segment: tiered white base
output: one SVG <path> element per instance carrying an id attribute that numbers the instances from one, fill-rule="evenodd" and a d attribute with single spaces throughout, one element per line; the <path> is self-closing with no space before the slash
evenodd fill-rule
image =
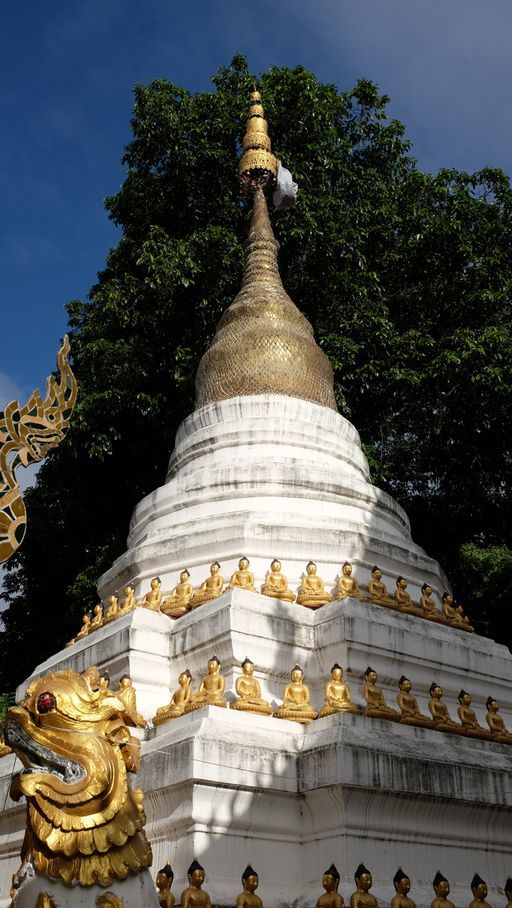
<path id="1" fill-rule="evenodd" d="M 373 871 L 375 895 L 386 903 L 394 893 L 391 880 L 400 863 L 413 879 L 412 895 L 420 908 L 429 906 L 433 896 L 431 881 L 438 868 L 451 880 L 454 904 L 463 905 L 470 900 L 469 882 L 476 870 L 489 882 L 491 904 L 500 904 L 498 889 L 510 873 L 510 825 L 512 821 L 512 747 L 346 714 L 327 717 L 306 726 L 273 718 L 209 707 L 147 731 L 138 783 L 146 793 L 147 831 L 154 847 L 154 872 L 170 858 L 176 872 L 175 893 L 185 887 L 187 866 L 195 855 L 208 871 L 206 885 L 215 905 L 234 905 L 244 867 L 250 861 L 261 875 L 260 893 L 266 907 L 311 905 L 321 892 L 321 874 L 333 860 L 343 876 L 340 889 L 346 901 L 353 888 L 353 871 L 361 859 Z M 484 723 L 485 699 L 490 693 L 501 702 L 504 719 L 510 726 L 512 714 L 511 654 L 490 640 L 351 600 L 326 606 L 316 612 L 235 589 L 176 622 L 140 608 L 38 666 L 37 675 L 63 667 L 82 669 L 92 663 L 109 667 L 114 683 L 128 669 L 137 691 L 139 709 L 149 718 L 169 700 L 179 672 L 190 666 L 196 687 L 214 651 L 222 660 L 228 700 L 232 698 L 240 663 L 247 654 L 255 661 L 263 695 L 276 706 L 295 661 L 304 668 L 314 707 L 323 702 L 323 685 L 334 660 L 345 666 L 354 701 L 360 702 L 361 677 L 368 663 L 376 669 L 389 704 L 394 705 L 397 678 L 403 673 L 410 677 L 424 713 L 431 680 L 440 680 L 453 717 L 459 688 L 469 689 L 480 721 Z M 7 787 L 14 757 L 0 760 L 2 802 L 6 804 L 0 823 L 1 895 L 6 896 L 22 838 L 23 810 L 7 798 Z"/>

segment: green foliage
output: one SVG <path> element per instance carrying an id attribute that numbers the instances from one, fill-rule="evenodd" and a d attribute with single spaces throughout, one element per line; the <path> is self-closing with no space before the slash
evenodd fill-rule
<path id="1" fill-rule="evenodd" d="M 400 500 L 411 516 L 414 538 L 437 557 L 456 584 L 456 594 L 467 600 L 473 589 L 480 590 L 463 546 L 511 547 L 512 460 L 510 451 L 512 389 L 511 273 L 512 195 L 507 177 L 490 168 L 473 175 L 445 169 L 433 176 L 418 171 L 400 123 L 387 117 L 387 100 L 370 81 L 360 80 L 351 92 L 319 83 L 309 71 L 273 67 L 260 80 L 275 151 L 291 170 L 301 189 L 297 209 L 270 213 L 281 246 L 280 264 L 285 287 L 312 324 L 333 365 L 339 407 L 359 429 L 376 481 Z M 252 79 L 242 56 L 213 77 L 214 90 L 194 95 L 161 79 L 135 89 L 133 136 L 123 158 L 127 176 L 118 194 L 107 200 L 109 216 L 123 231 L 87 301 L 68 304 L 74 367 L 79 382 L 79 404 L 67 440 L 42 465 L 36 487 L 27 496 L 30 530 L 9 568 L 6 585 L 10 607 L 5 614 L 0 663 L 9 686 L 77 631 L 83 610 L 95 604 L 95 580 L 125 548 L 131 510 L 141 498 L 162 483 L 178 423 L 194 408 L 194 374 L 221 314 L 239 288 L 249 215 L 246 203 L 240 201 L 236 173 Z M 478 624 L 478 611 L 485 601 L 484 629 L 509 641 L 504 621 L 497 621 L 491 597 L 499 600 L 494 573 L 486 568 L 481 574 L 482 592 L 475 592 L 471 617 Z"/>

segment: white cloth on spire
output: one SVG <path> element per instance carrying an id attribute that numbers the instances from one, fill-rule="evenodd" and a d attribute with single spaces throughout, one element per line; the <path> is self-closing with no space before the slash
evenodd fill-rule
<path id="1" fill-rule="evenodd" d="M 283 167 L 280 160 L 278 160 L 277 180 L 277 184 L 272 196 L 273 203 L 276 209 L 281 210 L 288 208 L 295 207 L 297 198 L 298 184 L 294 182 L 290 171 Z"/>

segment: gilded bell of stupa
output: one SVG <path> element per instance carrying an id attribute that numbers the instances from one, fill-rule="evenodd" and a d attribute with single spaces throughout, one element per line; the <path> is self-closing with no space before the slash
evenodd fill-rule
<path id="1" fill-rule="evenodd" d="M 253 192 L 253 215 L 246 246 L 246 261 L 241 289 L 221 319 L 211 345 L 201 359 L 196 376 L 196 407 L 200 408 L 214 402 L 238 396 L 273 394 L 299 398 L 336 410 L 332 369 L 328 358 L 315 342 L 312 326 L 291 300 L 282 284 L 277 261 L 278 243 L 273 235 L 264 190 L 272 186 L 278 164 L 270 149 L 270 141 L 259 93 L 253 90 L 246 132 L 243 142 L 244 152 L 240 164 L 241 182 Z"/>

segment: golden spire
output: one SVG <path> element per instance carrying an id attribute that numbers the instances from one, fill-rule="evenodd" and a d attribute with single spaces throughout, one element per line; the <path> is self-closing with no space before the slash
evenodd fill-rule
<path id="1" fill-rule="evenodd" d="M 304 399 L 336 410 L 332 369 L 328 358 L 315 342 L 311 325 L 294 304 L 283 287 L 277 261 L 278 243 L 273 234 L 264 193 L 275 181 L 277 162 L 270 149 L 270 141 L 259 92 L 251 92 L 251 103 L 246 134 L 243 141 L 244 152 L 240 164 L 241 181 L 254 194 L 253 215 L 246 246 L 246 261 L 241 289 L 221 319 L 211 345 L 200 361 L 196 378 L 196 404 L 198 408 L 213 402 L 237 396 L 275 394 Z"/>

